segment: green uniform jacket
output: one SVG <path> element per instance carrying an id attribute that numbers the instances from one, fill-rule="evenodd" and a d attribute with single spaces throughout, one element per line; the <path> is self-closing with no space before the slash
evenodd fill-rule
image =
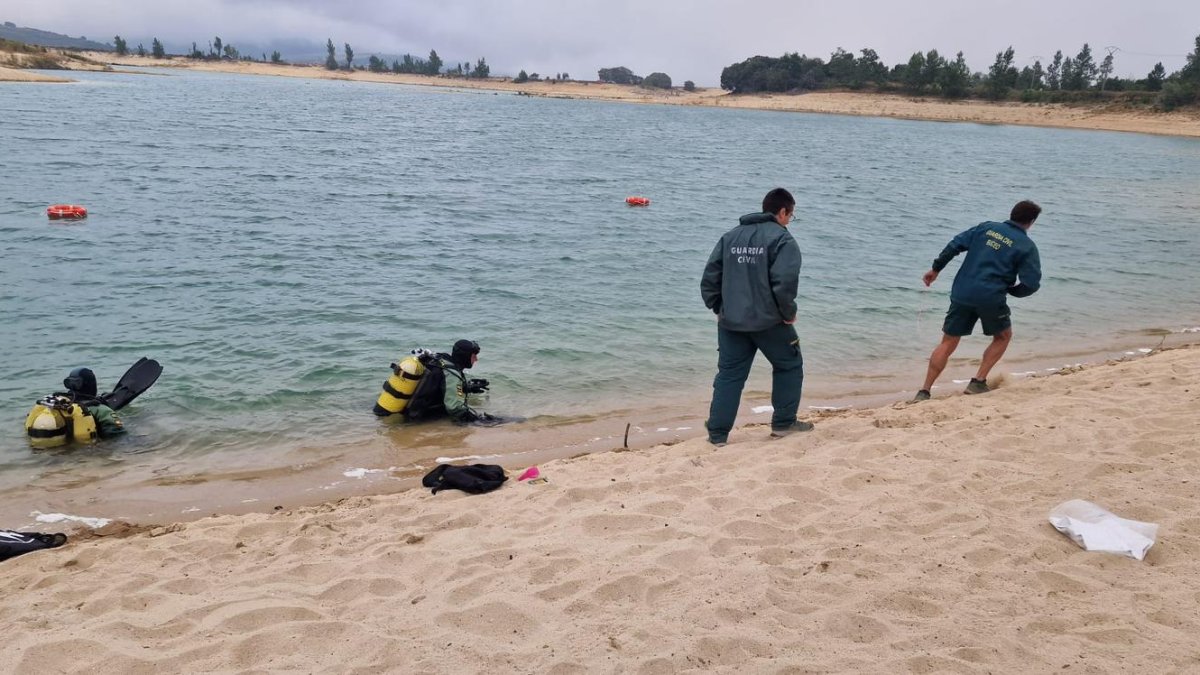
<path id="1" fill-rule="evenodd" d="M 461 370 L 450 360 L 443 358 L 439 358 L 445 378 L 445 387 L 443 399 L 443 404 L 447 414 L 453 421 L 460 423 L 467 423 L 475 421 L 481 417 L 471 408 L 469 397 L 465 390 L 465 384 L 468 379 L 465 373 Z"/>
<path id="2" fill-rule="evenodd" d="M 771 213 L 759 213 L 742 216 L 739 225 L 723 235 L 713 250 L 705 268 L 701 281 L 702 298 L 706 306 L 719 316 L 719 327 L 729 330 L 751 332 L 765 330 L 796 318 L 796 298 L 802 258 L 798 244 L 786 228 L 779 224 Z"/>
<path id="3" fill-rule="evenodd" d="M 105 439 L 114 437 L 126 433 L 123 425 L 113 410 L 102 404 L 92 404 L 94 405 L 84 406 L 85 410 L 94 417 L 97 427 L 97 431 L 100 438 Z"/>

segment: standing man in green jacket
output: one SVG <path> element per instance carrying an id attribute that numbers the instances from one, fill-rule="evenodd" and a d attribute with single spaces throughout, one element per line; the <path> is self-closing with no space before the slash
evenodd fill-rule
<path id="1" fill-rule="evenodd" d="M 741 216 L 739 225 L 722 236 L 708 260 L 701 282 L 703 303 L 718 316 L 718 371 L 713 384 L 714 393 L 706 426 L 710 443 L 723 447 L 734 424 L 742 392 L 756 353 L 761 350 L 773 367 L 771 437 L 782 437 L 794 432 L 812 430 L 813 424 L 796 419 L 803 382 L 803 361 L 795 324 L 797 312 L 796 299 L 802 253 L 787 227 L 794 217 L 795 200 L 787 190 L 775 187 L 763 199 L 762 212 Z"/>
<path id="2" fill-rule="evenodd" d="M 955 277 L 951 292 L 951 303 L 944 322 L 942 339 L 931 355 L 924 384 L 911 402 L 929 400 L 932 386 L 944 369 L 963 336 L 971 334 L 977 321 L 981 323 L 983 333 L 993 339 L 984 351 L 978 371 L 968 384 L 964 394 L 978 394 L 990 391 L 985 379 L 1005 352 L 1012 339 L 1011 316 L 1006 296 L 1027 297 L 1039 290 L 1042 274 L 1037 246 L 1027 234 L 1041 212 L 1041 207 L 1031 201 L 1025 200 L 1017 203 L 1010 212 L 1010 219 L 1004 222 L 984 222 L 955 236 L 933 262 L 931 268 L 923 276 L 923 283 L 929 287 L 954 257 L 965 251 L 967 255 Z"/>

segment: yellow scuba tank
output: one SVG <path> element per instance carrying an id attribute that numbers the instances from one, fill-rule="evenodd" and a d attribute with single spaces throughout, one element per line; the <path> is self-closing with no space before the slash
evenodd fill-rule
<path id="1" fill-rule="evenodd" d="M 408 404 L 419 382 L 426 370 L 418 355 L 414 354 L 402 360 L 399 365 L 392 364 L 393 373 L 384 383 L 380 394 L 374 407 L 374 413 L 379 416 L 385 416 L 402 412 Z"/>
<path id="2" fill-rule="evenodd" d="M 31 446 L 36 449 L 54 448 L 66 444 L 69 440 L 66 417 L 61 410 L 51 405 L 43 405 L 49 401 L 38 401 L 29 413 L 25 422 L 25 429 Z"/>
<path id="3" fill-rule="evenodd" d="M 84 407 L 78 404 L 73 404 L 70 410 L 72 435 L 74 440 L 79 443 L 89 443 L 96 440 L 98 437 L 97 425 L 94 416 L 87 411 Z"/>
<path id="4" fill-rule="evenodd" d="M 31 446 L 38 450 L 62 446 L 72 440 L 82 443 L 94 441 L 98 436 L 98 432 L 95 418 L 82 406 L 73 402 L 67 397 L 58 395 L 50 395 L 38 401 L 27 416 L 25 427 Z"/>

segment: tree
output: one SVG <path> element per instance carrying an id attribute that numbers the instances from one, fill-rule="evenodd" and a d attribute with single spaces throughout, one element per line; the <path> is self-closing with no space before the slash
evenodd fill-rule
<path id="1" fill-rule="evenodd" d="M 920 52 L 915 52 L 910 58 L 904 70 L 904 84 L 907 90 L 911 93 L 917 94 L 921 92 L 923 85 L 923 73 L 925 66 L 925 56 Z"/>
<path id="2" fill-rule="evenodd" d="M 571 79 L 568 73 L 564 71 L 561 75 L 561 79 L 565 81 L 569 81 Z"/>
<path id="3" fill-rule="evenodd" d="M 642 78 L 638 77 L 628 68 L 622 66 L 613 68 L 601 68 L 598 72 L 598 79 L 602 82 L 621 84 L 640 84 Z"/>
<path id="4" fill-rule="evenodd" d="M 1113 53 L 1109 52 L 1103 60 L 1099 68 L 1100 86 L 1100 90 L 1104 92 L 1107 81 L 1113 70 Z"/>
<path id="5" fill-rule="evenodd" d="M 1035 60 L 1031 73 L 1031 77 L 1029 85 L 1029 89 L 1039 89 L 1043 88 L 1043 85 L 1045 73 L 1040 60 Z"/>
<path id="6" fill-rule="evenodd" d="M 1180 80 L 1191 83 L 1200 84 L 1200 34 L 1195 38 L 1195 45 L 1194 49 L 1187 57 L 1187 61 L 1184 67 L 1178 73 Z"/>
<path id="7" fill-rule="evenodd" d="M 642 82 L 642 86 L 653 88 L 672 89 L 672 80 L 667 74 L 660 72 L 654 72 L 644 78 Z"/>
<path id="8" fill-rule="evenodd" d="M 444 63 L 435 50 L 431 50 L 428 59 L 425 74 L 432 75 L 438 75 L 441 71 Z"/>
<path id="9" fill-rule="evenodd" d="M 331 70 L 337 70 L 338 66 L 336 58 L 336 50 L 331 38 L 327 39 L 327 58 L 325 64 L 326 69 Z"/>
<path id="10" fill-rule="evenodd" d="M 1165 75 L 1165 69 L 1162 63 L 1158 62 L 1154 67 L 1147 75 L 1145 81 L 1145 88 L 1149 91 L 1161 91 Z"/>
<path id="11" fill-rule="evenodd" d="M 966 95 L 969 89 L 971 73 L 964 59 L 963 52 L 958 51 L 955 61 L 946 64 L 939 74 L 938 85 L 943 96 L 950 98 L 960 98 Z"/>
<path id="12" fill-rule="evenodd" d="M 152 43 L 152 54 L 154 58 L 159 59 L 165 58 L 165 50 L 163 45 L 158 38 L 153 38 Z"/>
<path id="13" fill-rule="evenodd" d="M 989 70 L 986 89 L 987 97 L 993 100 L 998 100 L 1005 97 L 1008 91 L 1016 86 L 1019 74 L 1013 64 L 1015 54 L 1013 49 L 1010 45 L 1005 51 L 997 53 L 995 61 Z"/>
<path id="14" fill-rule="evenodd" d="M 238 50 L 231 44 L 225 44 L 223 50 L 224 58 L 231 60 L 237 60 L 240 58 L 240 54 Z"/>
<path id="15" fill-rule="evenodd" d="M 137 48 L 136 53 L 139 57 L 146 57 L 147 52 L 143 44 L 139 44 Z"/>
<path id="16" fill-rule="evenodd" d="M 1076 76 L 1075 71 L 1075 61 L 1070 57 L 1065 57 L 1062 64 L 1060 79 L 1061 80 L 1060 87 L 1063 90 L 1071 90 L 1074 85 L 1074 81 Z"/>
<path id="17" fill-rule="evenodd" d="M 782 92 L 818 89 L 823 85 L 826 75 L 824 62 L 819 58 L 812 58 L 792 52 L 777 58 L 762 56 L 756 56 L 739 63 L 732 64 L 723 69 L 721 77 L 721 88 L 735 93 Z"/>
<path id="18" fill-rule="evenodd" d="M 925 56 L 924 66 L 921 70 L 921 88 L 936 88 L 941 71 L 946 67 L 946 61 L 935 49 L 929 51 Z"/>
<path id="19" fill-rule="evenodd" d="M 529 77 L 526 71 L 521 69 L 517 76 L 513 81 L 516 83 L 524 83 L 529 81 Z"/>
<path id="20" fill-rule="evenodd" d="M 386 72 L 388 68 L 386 62 L 373 54 L 369 57 L 368 64 L 368 71 L 377 73 Z"/>
<path id="21" fill-rule="evenodd" d="M 354 56 L 354 51 L 349 43 L 344 43 L 344 51 L 346 63 L 345 67 L 348 71 L 352 69 L 352 64 Z"/>
<path id="22" fill-rule="evenodd" d="M 212 45 L 213 54 L 219 58 L 222 52 L 222 39 L 218 36 L 213 39 Z"/>
<path id="23" fill-rule="evenodd" d="M 482 79 L 488 78 L 490 74 L 490 68 L 486 63 L 485 58 L 481 57 L 477 62 L 474 69 L 471 73 L 471 77 Z"/>
<path id="24" fill-rule="evenodd" d="M 279 64 L 284 63 L 282 59 L 281 54 L 278 50 L 274 50 L 271 55 L 271 62 L 274 64 Z"/>
<path id="25" fill-rule="evenodd" d="M 861 83 L 857 76 L 856 62 L 854 56 L 839 46 L 831 55 L 826 67 L 826 74 L 835 84 L 852 88 L 860 87 Z"/>
<path id="26" fill-rule="evenodd" d="M 861 55 L 855 62 L 856 75 L 854 80 L 860 84 L 870 82 L 878 86 L 886 81 L 888 69 L 880 60 L 876 50 L 865 48 L 859 51 Z"/>
<path id="27" fill-rule="evenodd" d="M 1070 81 L 1070 86 L 1066 86 L 1067 79 L 1064 75 L 1064 88 L 1077 91 L 1089 88 L 1097 76 L 1097 67 L 1091 53 L 1090 47 L 1086 42 L 1075 58 Z"/>
<path id="28" fill-rule="evenodd" d="M 126 41 L 118 35 L 114 37 L 115 51 L 118 56 L 124 56 L 128 54 L 128 50 Z"/>
<path id="29" fill-rule="evenodd" d="M 684 91 L 690 92 L 694 92 L 696 89 L 695 83 L 690 80 L 686 80 L 683 85 Z"/>
<path id="30" fill-rule="evenodd" d="M 203 59 L 204 55 L 198 48 L 197 43 L 193 41 L 191 51 L 189 57 L 193 59 Z"/>
<path id="31" fill-rule="evenodd" d="M 1060 49 L 1055 54 L 1051 63 L 1047 68 L 1046 75 L 1046 82 L 1049 89 L 1054 90 L 1060 89 L 1061 81 L 1060 77 L 1063 64 L 1063 55 Z"/>

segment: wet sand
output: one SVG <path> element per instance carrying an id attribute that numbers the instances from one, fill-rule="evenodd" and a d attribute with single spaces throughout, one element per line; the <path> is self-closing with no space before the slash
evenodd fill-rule
<path id="1" fill-rule="evenodd" d="M 362 418 L 374 432 L 366 439 L 347 441 L 334 435 L 313 439 L 303 446 L 221 451 L 191 456 L 136 455 L 100 447 L 56 465 L 41 467 L 26 477 L 11 473 L 0 491 L 0 521 L 13 528 L 38 528 L 37 514 L 58 514 L 127 522 L 136 525 L 163 525 L 216 515 L 274 511 L 275 507 L 292 508 L 353 496 L 388 494 L 410 490 L 439 461 L 496 463 L 513 468 L 592 453 L 644 448 L 702 438 L 710 391 L 706 381 L 693 391 L 676 391 L 632 408 L 615 401 L 593 401 L 595 413 L 534 417 L 522 423 L 495 428 L 457 427 L 446 422 L 412 425 Z M 909 398 L 923 373 L 926 354 L 917 348 L 908 367 L 888 367 L 875 374 L 858 376 L 815 374 L 811 363 L 800 414 L 817 419 L 844 409 L 878 409 Z M 1093 345 L 1029 355 L 1027 346 L 1017 345 L 994 372 L 993 383 L 1004 386 L 1084 364 L 1138 358 L 1155 349 L 1192 343 L 1200 334 L 1135 335 L 1108 345 Z M 769 368 L 761 361 L 749 381 L 739 416 L 739 425 L 762 424 L 770 418 Z M 977 339 L 961 347 L 934 391 L 935 395 L 958 393 L 974 371 L 985 342 Z M 487 409 L 504 413 L 501 396 Z"/>

